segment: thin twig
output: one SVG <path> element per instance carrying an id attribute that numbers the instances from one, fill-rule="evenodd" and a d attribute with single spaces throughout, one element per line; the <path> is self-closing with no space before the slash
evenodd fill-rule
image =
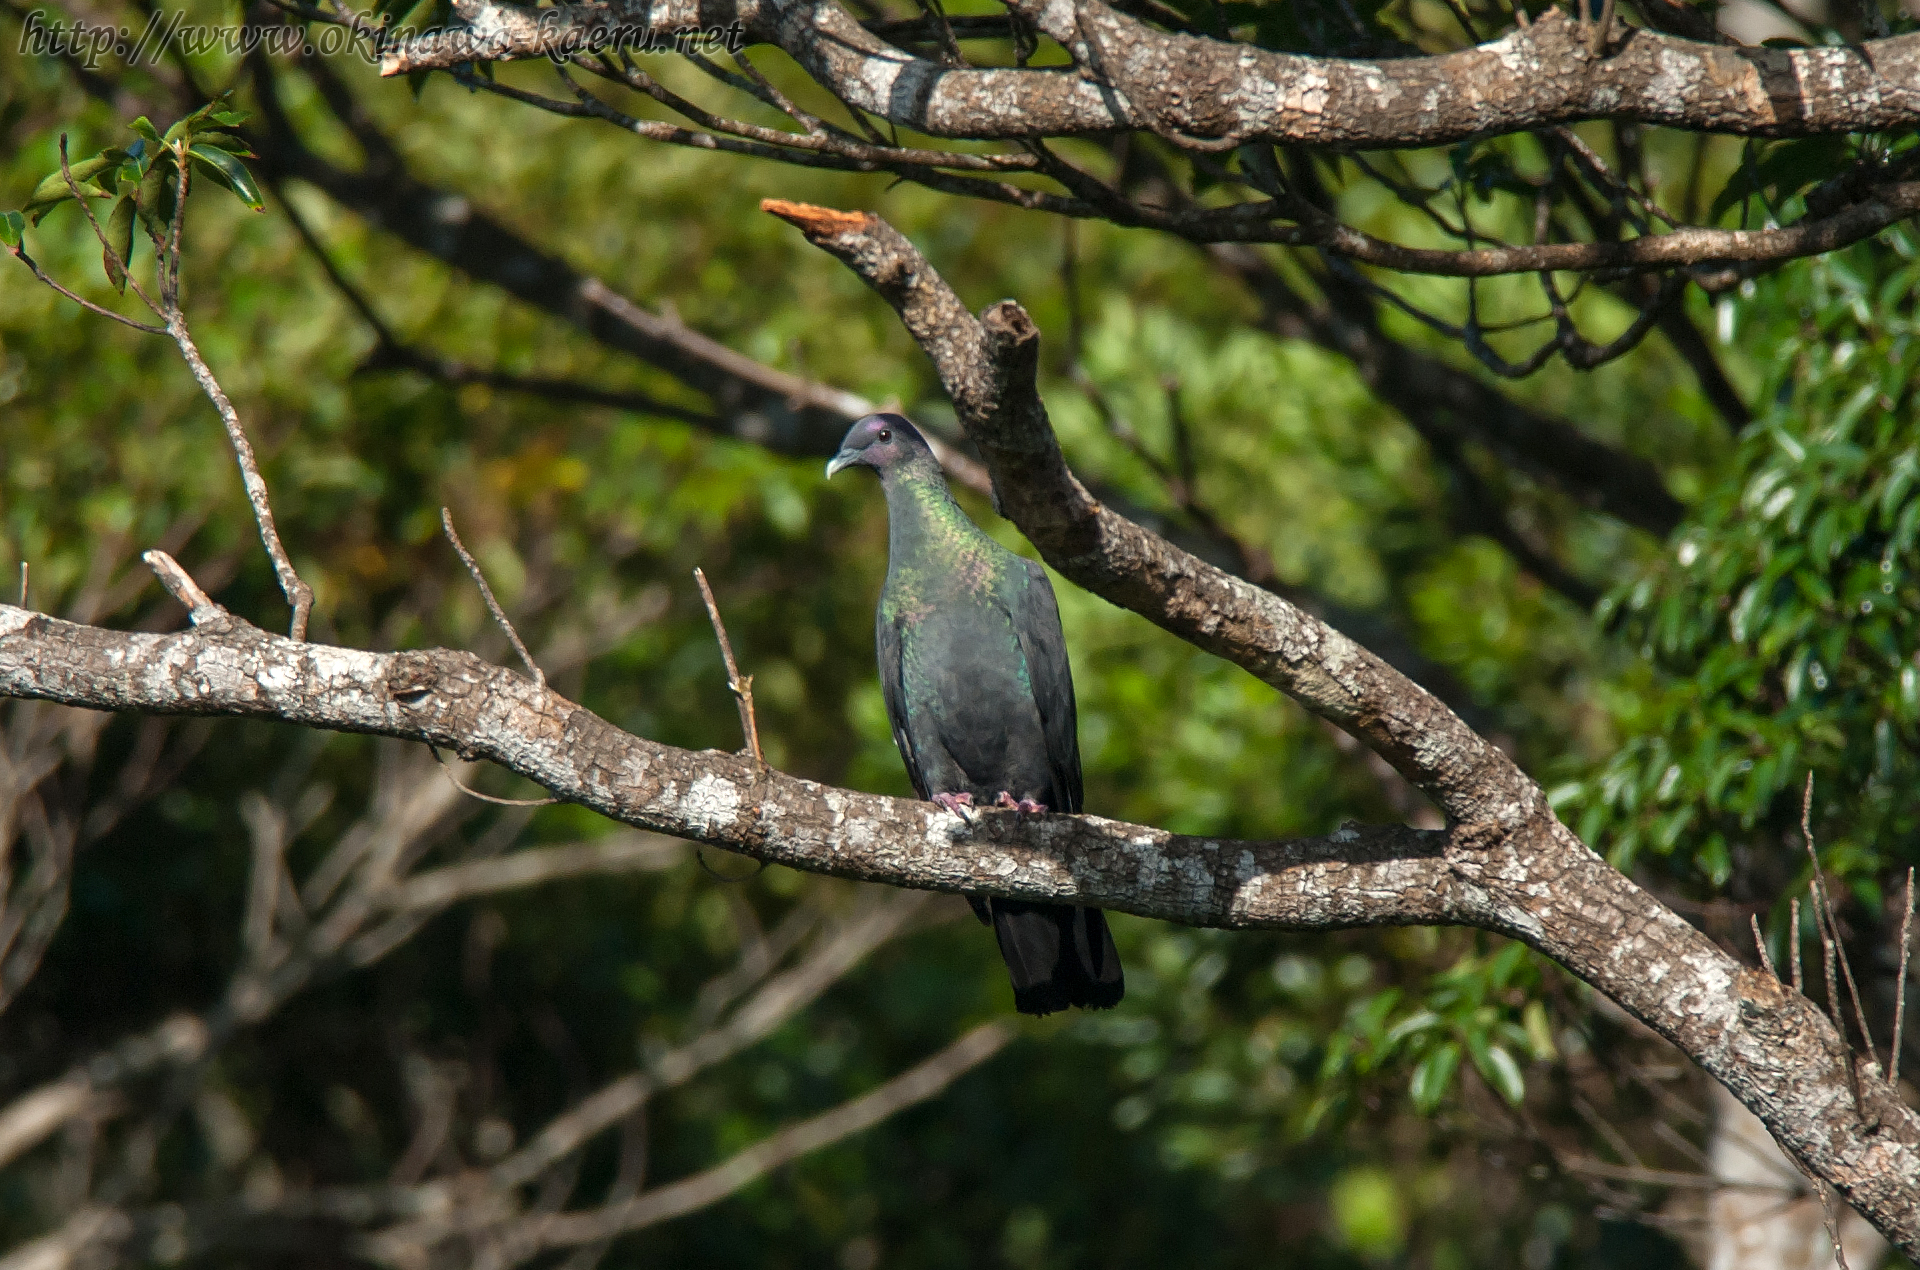
<path id="1" fill-rule="evenodd" d="M 1481 38 L 1473 26 L 1469 17 L 1459 4 L 1459 0 L 1446 0 L 1446 6 L 1451 12 L 1456 21 L 1468 37 L 1469 46 L 1481 44 Z"/>
<path id="2" fill-rule="evenodd" d="M 185 570 L 166 551 L 150 550 L 142 554 L 142 559 L 154 573 L 165 589 L 189 610 L 190 619 L 196 626 L 211 618 L 225 615 L 225 610 L 211 599 Z"/>
<path id="3" fill-rule="evenodd" d="M 552 1250 L 588 1243 L 630 1232 L 705 1206 L 734 1193 L 774 1169 L 821 1147 L 868 1129 L 897 1112 L 940 1094 L 960 1075 L 980 1065 L 1007 1044 L 1016 1033 L 1003 1022 L 995 1021 L 973 1029 L 930 1058 L 870 1091 L 827 1112 L 774 1133 L 708 1170 L 623 1202 L 561 1215 L 542 1224 L 538 1245 Z"/>
<path id="4" fill-rule="evenodd" d="M 1601 13 L 1594 25 L 1589 37 L 1589 52 L 1592 57 L 1598 58 L 1604 53 L 1606 45 L 1614 20 L 1616 0 L 1604 0 Z M 1582 0 L 1583 8 L 1590 0 Z"/>
<path id="5" fill-rule="evenodd" d="M 172 147 L 175 158 L 175 205 L 169 227 L 166 260 L 156 262 L 163 305 L 168 312 L 162 316 L 170 316 L 180 311 L 180 275 L 184 218 L 190 177 L 187 160 L 187 138 L 181 137 Z"/>
<path id="6" fill-rule="evenodd" d="M 1817 1185 L 1822 1195 L 1822 1210 L 1825 1227 L 1829 1236 L 1838 1270 L 1850 1270 L 1845 1254 L 1836 1213 L 1837 1206 L 1834 1191 L 1823 1183 Z"/>
<path id="7" fill-rule="evenodd" d="M 1651 217 L 1658 218 L 1672 228 L 1684 228 L 1683 224 L 1668 214 L 1647 196 L 1632 186 L 1625 178 L 1615 175 L 1599 154 L 1570 128 L 1558 127 L 1553 130 L 1553 135 L 1577 154 L 1591 172 L 1638 204 Z"/>
<path id="8" fill-rule="evenodd" d="M 169 259 L 155 262 L 161 286 L 162 305 L 157 307 L 127 277 L 141 298 L 165 321 L 165 333 L 173 338 L 197 383 L 215 406 L 225 426 L 262 539 L 292 613 L 290 638 L 303 642 L 314 596 L 311 588 L 299 578 L 278 535 L 265 483 L 253 450 L 234 407 L 205 362 L 191 336 L 179 300 L 179 256 L 185 204 L 190 183 L 184 147 L 176 155 L 176 205 L 170 229 Z M 111 251 L 96 223 L 105 250 Z M 94 219 L 82 201 L 90 222 Z"/>
<path id="9" fill-rule="evenodd" d="M 1778 973 L 1771 959 L 1769 951 L 1756 914 L 1750 914 L 1750 922 L 1759 957 L 1768 975 L 1778 980 Z"/>
<path id="10" fill-rule="evenodd" d="M 703 871 L 718 881 L 729 884 L 735 884 L 747 881 L 763 872 L 767 865 L 767 861 L 763 859 L 756 861 L 756 867 L 744 875 L 728 875 L 714 868 L 708 861 L 705 855 L 705 844 L 698 844 L 695 850 L 695 859 Z"/>
<path id="11" fill-rule="evenodd" d="M 29 268 L 34 277 L 58 293 L 94 313 L 148 334 L 167 334 L 166 328 L 145 323 L 106 308 L 79 295 L 46 274 L 21 246 L 9 249 L 13 255 Z"/>
<path id="12" fill-rule="evenodd" d="M 282 894 L 289 825 L 286 814 L 261 793 L 251 792 L 242 798 L 238 807 L 252 839 L 253 857 L 248 903 L 242 927 L 246 964 L 256 972 L 270 968 L 277 955 L 275 932 L 277 911 Z"/>
<path id="13" fill-rule="evenodd" d="M 560 800 L 552 796 L 536 799 L 512 799 L 485 794 L 466 785 L 455 775 L 453 769 L 437 747 L 429 745 L 430 750 L 438 761 L 443 772 L 456 789 L 477 800 L 504 806 L 535 807 L 557 804 Z"/>
<path id="14" fill-rule="evenodd" d="M 19 607 L 23 609 L 27 608 L 29 576 L 29 564 L 24 559 L 21 563 L 20 574 Z"/>
<path id="15" fill-rule="evenodd" d="M 1798 897 L 1790 900 L 1790 942 L 1792 985 L 1795 992 L 1804 995 L 1803 988 L 1800 923 L 1800 907 Z"/>
<path id="16" fill-rule="evenodd" d="M 465 547 L 454 527 L 449 508 L 442 506 L 442 521 L 445 534 L 470 573 L 494 619 L 504 632 L 529 672 L 536 686 L 545 689 L 545 677 L 501 607 L 475 559 Z"/>
<path id="17" fill-rule="evenodd" d="M 71 171 L 67 150 L 67 136 L 62 132 L 59 142 L 59 154 L 61 171 L 66 184 L 99 243 L 107 260 L 119 269 L 121 275 L 139 298 L 156 316 L 166 316 L 162 306 L 157 306 L 139 285 L 128 268 L 130 261 L 123 260 L 107 238 L 92 208 Z M 180 192 L 183 201 L 185 193 L 183 188 Z"/>
<path id="18" fill-rule="evenodd" d="M 282 590 L 291 607 L 290 638 L 303 642 L 314 598 L 313 589 L 299 578 L 279 536 L 269 501 L 267 486 L 259 471 L 257 459 L 234 408 L 200 354 L 177 307 L 167 313 L 168 329 L 198 384 L 216 407 L 226 429 L 263 542 Z"/>
<path id="19" fill-rule="evenodd" d="M 1838 964 L 1845 981 L 1860 1033 L 1863 1049 L 1869 1060 L 1873 1059 L 1875 1048 L 1855 978 L 1841 943 L 1830 890 L 1820 873 L 1816 855 L 1814 863 L 1819 898 L 1825 915 L 1826 927 L 1833 949 L 1833 958 Z M 1814 846 L 1810 831 L 1810 813 L 1814 774 L 1810 770 L 1803 800 L 1802 826 L 1809 853 L 1813 857 Z M 1833 1003 L 1833 1012 L 1836 1024 L 1840 1025 L 1841 1007 L 1836 999 Z M 1827 971 L 1831 987 L 1833 968 L 1829 964 Z M 1840 1029 L 1844 1036 L 1845 1028 L 1841 1024 Z"/>
<path id="20" fill-rule="evenodd" d="M 289 638 L 303 642 L 314 599 L 313 589 L 299 578 L 280 539 L 269 501 L 268 491 L 252 447 L 235 410 L 198 351 L 179 308 L 167 312 L 167 333 L 173 337 L 197 382 L 215 406 L 225 426 L 262 539 L 283 592 L 293 610 Z"/>
<path id="21" fill-rule="evenodd" d="M 1841 1038 L 1843 1045 L 1847 1043 L 1844 1011 L 1839 998 L 1835 964 L 1836 944 L 1828 919 L 1831 910 L 1824 894 L 1823 877 L 1810 827 L 1810 811 L 1814 780 L 1813 773 L 1809 771 L 1803 795 L 1803 813 L 1802 818 L 1803 840 L 1812 865 L 1811 898 L 1822 949 L 1823 967 L 1827 996 L 1827 1010 Z"/>
<path id="22" fill-rule="evenodd" d="M 694 573 L 721 650 L 728 678 L 728 688 L 735 695 L 747 749 L 756 764 L 765 765 L 759 740 L 751 689 L 751 676 L 740 676 L 725 627 L 712 592 L 702 570 L 696 566 Z"/>
<path id="23" fill-rule="evenodd" d="M 1899 965 L 1896 982 L 1896 1002 L 1890 1058 L 1889 1084 L 1897 1091 L 1905 1015 L 1906 983 L 1911 951 L 1911 938 L 1914 909 L 1914 892 L 1915 870 L 1910 866 L 1907 877 L 1905 910 L 1901 929 Z"/>

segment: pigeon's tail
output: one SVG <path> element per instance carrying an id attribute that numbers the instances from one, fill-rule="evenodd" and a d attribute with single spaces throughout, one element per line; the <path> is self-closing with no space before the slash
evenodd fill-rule
<path id="1" fill-rule="evenodd" d="M 1101 909 L 993 898 L 973 901 L 976 913 L 992 923 L 1002 956 L 1010 972 L 1018 1012 L 1042 1016 L 1071 1007 L 1104 1008 L 1116 1005 L 1125 993 L 1120 960 Z"/>

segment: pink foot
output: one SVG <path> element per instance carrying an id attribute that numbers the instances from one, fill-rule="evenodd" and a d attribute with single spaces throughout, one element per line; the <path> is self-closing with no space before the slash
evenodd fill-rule
<path id="1" fill-rule="evenodd" d="M 965 818 L 969 818 L 969 810 L 973 805 L 973 798 L 970 793 L 962 792 L 960 793 L 939 793 L 932 795 L 931 800 L 945 809 Z"/>
<path id="2" fill-rule="evenodd" d="M 1044 813 L 1048 810 L 1046 806 L 1030 799 L 1022 798 L 1017 800 L 1007 791 L 1003 790 L 998 793 L 995 803 L 996 808 L 1010 809 L 1020 813 L 1033 814 Z"/>

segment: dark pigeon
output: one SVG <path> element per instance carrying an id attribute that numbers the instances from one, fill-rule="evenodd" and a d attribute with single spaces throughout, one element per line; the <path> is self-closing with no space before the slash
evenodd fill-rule
<path id="1" fill-rule="evenodd" d="M 857 465 L 874 468 L 882 480 L 889 513 L 889 567 L 876 619 L 879 671 L 893 735 L 918 794 L 955 810 L 977 805 L 1078 813 L 1083 801 L 1073 684 L 1054 594 L 1042 567 L 1003 548 L 972 522 L 953 500 L 937 461 L 919 431 L 899 414 L 874 414 L 854 423 L 826 474 Z M 1070 1006 L 1111 1007 L 1124 995 L 1122 967 L 1100 909 L 969 896 L 976 915 L 993 926 L 1021 1013 L 1044 1015 Z"/>

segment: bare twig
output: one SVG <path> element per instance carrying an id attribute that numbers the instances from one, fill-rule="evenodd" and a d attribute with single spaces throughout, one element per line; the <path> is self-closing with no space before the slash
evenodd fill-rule
<path id="1" fill-rule="evenodd" d="M 1835 994 L 1833 963 L 1837 962 L 1846 983 L 1865 1053 L 1871 1060 L 1875 1049 L 1860 995 L 1840 938 L 1830 891 L 1821 872 L 1810 830 L 1810 816 L 1814 777 L 1810 769 L 1803 797 L 1802 833 L 1814 868 L 1815 895 L 1825 922 L 1823 947 L 1828 963 L 1826 967 L 1831 1010 L 1836 1026 L 1844 1037 L 1846 1029 L 1842 1017 L 1843 1008 Z"/>
<path id="2" fill-rule="evenodd" d="M 1812 866 L 1811 899 L 1821 944 L 1828 1013 L 1844 1044 L 1847 1036 L 1843 1007 L 1839 996 L 1836 969 L 1837 939 L 1830 924 L 1831 908 L 1825 896 L 1824 879 L 1810 829 L 1810 811 L 1814 780 L 1813 773 L 1809 771 L 1803 795 L 1803 811 L 1801 824 L 1804 843 Z"/>
<path id="3" fill-rule="evenodd" d="M 378 897 L 389 911 L 433 913 L 455 902 L 576 877 L 659 871 L 683 859 L 685 844 L 674 838 L 628 830 L 598 841 L 517 851 L 495 858 L 445 866 L 418 874 Z"/>
<path id="4" fill-rule="evenodd" d="M 1803 988 L 1800 923 L 1800 907 L 1798 897 L 1790 900 L 1790 943 L 1792 986 L 1795 992 L 1804 995 Z"/>
<path id="5" fill-rule="evenodd" d="M 23 560 L 20 567 L 19 607 L 24 609 L 28 607 L 29 565 L 27 561 Z"/>
<path id="6" fill-rule="evenodd" d="M 695 850 L 695 859 L 704 873 L 720 882 L 734 884 L 746 881 L 756 876 L 765 869 L 767 862 L 763 860 L 756 861 L 753 868 L 741 875 L 730 875 L 720 872 L 707 861 L 705 844 L 699 844 Z"/>
<path id="7" fill-rule="evenodd" d="M 1897 1090 L 1898 1084 L 1905 1014 L 1906 983 L 1910 957 L 1914 899 L 1915 870 L 1910 866 L 1907 876 L 1905 909 L 1901 928 L 1899 966 L 1896 981 L 1896 1000 L 1890 1058 L 1889 1085 Z"/>
<path id="8" fill-rule="evenodd" d="M 189 610 L 189 619 L 196 625 L 226 615 L 226 611 L 208 597 L 189 574 L 165 551 L 151 550 L 143 554 L 142 559 L 155 574 L 165 589 Z"/>
<path id="9" fill-rule="evenodd" d="M 256 791 L 242 797 L 239 808 L 253 842 L 253 861 L 242 943 L 249 969 L 267 969 L 277 954 L 275 936 L 277 910 L 284 893 L 292 889 L 286 882 L 285 854 L 288 847 L 289 823 L 283 811 Z"/>
<path id="10" fill-rule="evenodd" d="M 442 521 L 444 532 L 476 583 L 490 612 L 511 643 L 532 677 L 536 687 L 544 688 L 546 682 L 544 674 L 536 663 L 496 598 L 476 560 L 465 547 L 453 525 L 449 508 L 442 506 Z"/>
<path id="11" fill-rule="evenodd" d="M 168 230 L 168 239 L 163 258 L 156 261 L 156 272 L 162 299 L 161 315 L 170 318 L 180 312 L 180 286 L 181 246 L 190 175 L 188 166 L 187 138 L 183 136 L 174 142 L 171 148 L 175 159 L 175 202 Z"/>
<path id="12" fill-rule="evenodd" d="M 35 278 L 64 297 L 73 301 L 89 311 L 147 334 L 167 334 L 166 328 L 144 323 L 104 307 L 77 294 L 44 272 L 25 250 L 23 246 L 17 246 L 9 249 L 14 256 L 27 266 Z"/>
<path id="13" fill-rule="evenodd" d="M 756 765 L 765 765 L 758 736 L 751 687 L 752 677 L 740 675 L 725 627 L 712 592 L 702 570 L 696 566 L 694 573 L 723 656 L 730 691 L 735 696 L 747 749 Z"/>
<path id="14" fill-rule="evenodd" d="M 1571 1171 L 1596 1177 L 1655 1186 L 1716 1191 L 1723 1190 L 1738 1190 L 1795 1194 L 1798 1189 L 1768 1183 L 1728 1180 L 1705 1174 L 1634 1166 L 1623 1166 L 1585 1157 L 1565 1156 L 1558 1161 Z"/>
<path id="15" fill-rule="evenodd" d="M 1762 964 L 1769 975 L 1777 979 L 1778 973 L 1773 963 L 1762 931 L 1756 914 L 1750 914 L 1750 921 L 1757 951 Z"/>
<path id="16" fill-rule="evenodd" d="M 1821 1196 L 1823 1221 L 1832 1246 L 1833 1253 L 1838 1270 L 1850 1270 L 1846 1256 L 1837 1218 L 1837 1202 L 1832 1189 L 1821 1182 L 1816 1181 L 1815 1185 Z"/>
<path id="17" fill-rule="evenodd" d="M 314 597 L 311 587 L 299 578 L 278 534 L 265 483 L 252 447 L 234 408 L 198 351 L 179 308 L 166 313 L 167 333 L 173 337 L 197 382 L 216 408 L 226 428 L 263 543 L 272 562 L 281 588 L 292 609 L 290 638 L 304 640 Z"/>
<path id="18" fill-rule="evenodd" d="M 1683 228 L 1682 224 L 1621 176 L 1615 175 L 1599 154 L 1571 128 L 1559 127 L 1553 130 L 1553 135 L 1575 153 L 1596 176 L 1620 193 L 1633 200 L 1649 217 L 1659 219 L 1672 228 Z"/>
<path id="19" fill-rule="evenodd" d="M 1604 0 L 1601 12 L 1597 20 L 1593 24 L 1589 35 L 1588 52 L 1594 58 L 1600 58 L 1604 52 L 1614 21 L 1616 0 Z M 1584 12 L 1591 0 L 1580 0 Z"/>
<path id="20" fill-rule="evenodd" d="M 262 539 L 292 611 L 290 637 L 303 641 L 314 593 L 298 576 L 277 534 L 265 484 L 252 448 L 234 408 L 203 359 L 190 334 L 179 301 L 181 238 L 190 177 L 184 143 L 176 147 L 175 205 L 168 238 L 156 267 L 162 300 L 157 304 L 144 292 L 106 236 L 69 167 L 64 133 L 60 142 L 61 172 L 108 259 L 148 308 L 165 321 L 162 329 L 131 320 L 79 298 L 47 277 L 30 261 L 26 261 L 38 277 L 93 311 L 149 333 L 164 333 L 173 338 L 197 383 L 214 404 L 227 430 Z"/>
<path id="21" fill-rule="evenodd" d="M 521 807 L 536 807 L 556 804 L 561 800 L 551 796 L 534 799 L 513 799 L 485 794 L 470 787 L 460 780 L 437 746 L 428 746 L 447 778 L 456 789 L 472 798 L 497 805 Z"/>
<path id="22" fill-rule="evenodd" d="M 545 1248 L 561 1248 L 594 1242 L 694 1211 L 722 1199 L 793 1159 L 874 1126 L 895 1113 L 940 1094 L 957 1077 L 993 1056 L 1014 1037 L 1014 1029 L 999 1020 L 975 1028 L 935 1055 L 861 1097 L 781 1131 L 744 1150 L 714 1168 L 619 1203 L 584 1212 L 570 1213 L 545 1221 L 539 1240 Z"/>

